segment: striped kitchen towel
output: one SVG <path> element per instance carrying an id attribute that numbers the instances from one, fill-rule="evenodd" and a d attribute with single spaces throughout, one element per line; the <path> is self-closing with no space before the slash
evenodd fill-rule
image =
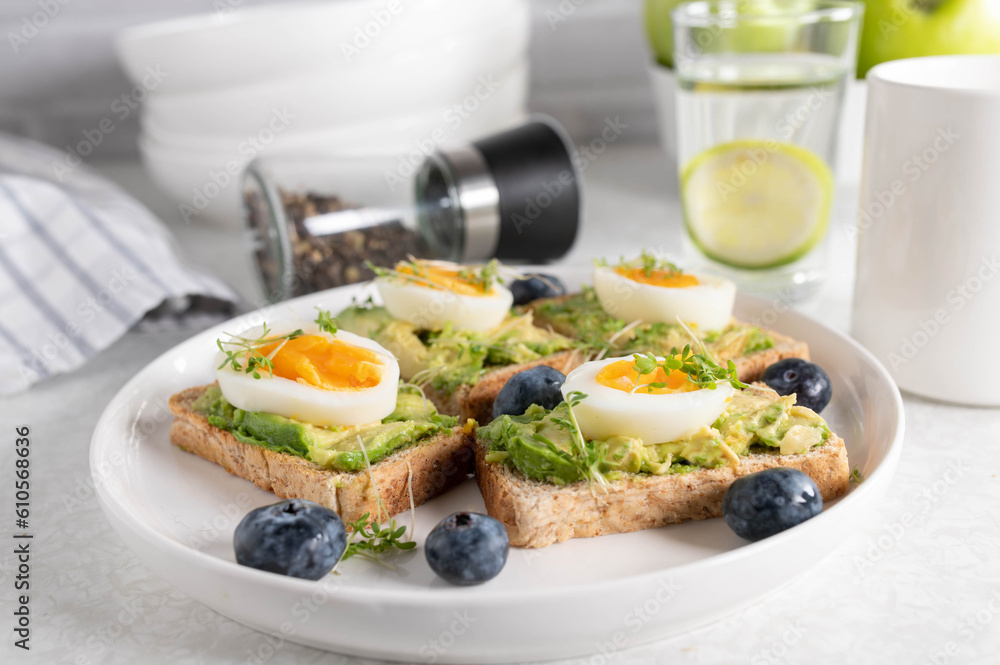
<path id="1" fill-rule="evenodd" d="M 0 394 L 13 394 L 56 374 L 72 371 L 113 343 L 151 311 L 182 316 L 189 311 L 231 312 L 237 296 L 226 284 L 185 265 L 176 256 L 167 230 L 151 212 L 115 185 L 81 165 L 66 173 L 63 153 L 29 140 L 0 134 L 0 390 Z"/>

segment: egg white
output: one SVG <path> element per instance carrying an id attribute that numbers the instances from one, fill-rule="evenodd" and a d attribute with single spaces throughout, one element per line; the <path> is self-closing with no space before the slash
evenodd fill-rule
<path id="1" fill-rule="evenodd" d="M 699 281 L 698 285 L 678 288 L 658 286 L 637 282 L 619 274 L 612 267 L 597 266 L 594 273 L 594 288 L 602 307 L 611 315 L 629 322 L 640 320 L 647 323 L 663 322 L 676 324 L 678 315 L 681 320 L 704 331 L 723 328 L 730 322 L 736 293 L 736 286 L 728 280 L 715 276 L 692 273 Z"/>
<path id="2" fill-rule="evenodd" d="M 506 318 L 513 303 L 513 294 L 501 284 L 494 282 L 491 293 L 479 296 L 463 295 L 444 289 L 431 288 L 411 283 L 402 278 L 390 275 L 377 278 L 375 282 L 387 310 L 394 318 L 406 321 L 420 329 L 441 330 L 449 321 L 455 330 L 485 331 L 497 327 Z"/>
<path id="3" fill-rule="evenodd" d="M 597 375 L 604 367 L 624 359 L 620 357 L 585 363 L 568 374 L 561 390 L 564 397 L 576 390 L 588 396 L 572 408 L 582 434 L 589 439 L 605 439 L 612 436 L 627 436 L 641 439 L 646 445 L 676 441 L 691 435 L 704 426 L 711 425 L 723 412 L 736 390 L 728 383 L 718 382 L 715 390 L 706 389 L 670 394 L 629 393 L 603 385 L 596 380 Z"/>
<path id="4" fill-rule="evenodd" d="M 304 334 L 317 335 L 366 349 L 377 354 L 381 369 L 380 382 L 375 386 L 364 390 L 348 391 L 325 390 L 261 372 L 260 380 L 232 369 L 228 364 L 215 371 L 223 395 L 232 405 L 244 410 L 271 413 L 320 426 L 340 426 L 361 425 L 379 421 L 394 412 L 398 392 L 399 370 L 398 362 L 389 352 L 375 341 L 344 331 L 339 331 L 334 335 L 321 331 L 315 323 L 283 322 L 271 326 L 268 337 L 284 335 L 301 328 Z M 263 326 L 258 326 L 236 334 L 236 336 L 254 340 L 262 335 Z M 221 351 L 216 357 L 215 366 L 219 367 L 227 357 Z"/>

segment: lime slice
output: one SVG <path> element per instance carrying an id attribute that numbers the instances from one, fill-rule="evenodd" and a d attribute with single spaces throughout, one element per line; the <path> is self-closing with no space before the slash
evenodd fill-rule
<path id="1" fill-rule="evenodd" d="M 715 146 L 693 158 L 681 175 L 681 189 L 685 222 L 692 240 L 707 257 L 726 265 L 748 269 L 765 269 L 788 264 L 802 257 L 818 244 L 825 234 L 832 198 L 833 180 L 829 169 L 821 157 L 802 147 L 770 140 L 744 140 Z"/>

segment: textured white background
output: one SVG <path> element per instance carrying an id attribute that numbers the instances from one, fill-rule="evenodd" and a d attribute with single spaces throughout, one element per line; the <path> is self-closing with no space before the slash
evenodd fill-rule
<path id="1" fill-rule="evenodd" d="M 1000 410 L 961 408 L 906 396 L 907 436 L 899 471 L 882 505 L 858 526 L 858 532 L 792 584 L 718 622 L 669 641 L 572 662 L 635 665 L 657 663 L 839 663 L 927 665 L 988 665 L 1000 659 Z M 132 333 L 76 374 L 56 379 L 0 406 L 6 431 L 0 438 L 0 489 L 13 486 L 13 425 L 27 422 L 32 428 L 33 501 L 32 652 L 14 652 L 9 631 L 13 560 L 5 543 L 0 576 L 1 663 L 244 663 L 265 638 L 193 602 L 156 577 L 128 551 L 103 518 L 88 480 L 87 449 L 94 423 L 112 394 L 143 365 L 188 335 Z M 615 146 L 587 168 L 587 223 L 568 261 L 582 264 L 594 256 L 634 252 L 640 245 L 673 248 L 680 233 L 675 178 L 654 145 Z M 253 287 L 239 234 L 183 225 L 173 204 L 155 192 L 136 163 L 107 164 L 103 170 L 126 185 L 172 225 L 189 257 L 224 277 L 252 298 Z M 822 294 L 804 309 L 837 329 L 847 329 L 853 255 L 844 230 L 853 192 L 842 190 L 840 210 L 831 235 L 834 271 Z M 359 661 L 285 643 L 270 663 L 354 663 Z M 941 358 L 941 371 L 989 371 L 975 365 L 974 354 L 959 349 L 953 358 Z M 0 525 L 1 542 L 10 543 L 11 510 L 5 508 Z M 552 617 L 553 639 L 559 639 L 559 618 Z"/>

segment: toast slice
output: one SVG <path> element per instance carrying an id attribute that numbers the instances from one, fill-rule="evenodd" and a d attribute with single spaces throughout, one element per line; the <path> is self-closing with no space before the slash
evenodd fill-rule
<path id="1" fill-rule="evenodd" d="M 505 366 L 494 369 L 486 373 L 473 385 L 463 384 L 450 394 L 436 389 L 429 385 L 423 385 L 424 394 L 433 402 L 440 413 L 459 416 L 461 423 L 470 418 L 481 424 L 485 424 L 493 420 L 493 402 L 507 381 L 518 372 L 542 365 L 548 365 L 566 374 L 587 360 L 585 352 L 577 350 L 568 350 L 556 353 L 531 362 Z"/>
<path id="2" fill-rule="evenodd" d="M 816 483 L 825 502 L 841 496 L 847 492 L 850 473 L 845 445 L 841 438 L 832 434 L 825 443 L 804 454 L 781 455 L 776 452 L 741 456 L 739 465 L 697 470 L 682 474 L 656 476 L 640 474 L 631 474 L 610 484 L 607 492 L 590 486 L 586 481 L 560 486 L 525 478 L 505 464 L 486 461 L 487 444 L 478 440 L 475 445 L 476 478 L 489 515 L 505 523 L 512 546 L 530 548 L 542 547 L 571 539 L 643 530 L 681 522 L 722 516 L 722 499 L 729 486 L 739 477 L 774 467 L 795 468 L 809 475 Z"/>
<path id="3" fill-rule="evenodd" d="M 220 465 L 228 471 L 282 498 L 296 498 L 314 501 L 338 513 L 346 523 L 362 519 L 365 512 L 377 517 L 380 513 L 372 478 L 386 511 L 391 516 L 410 509 L 410 489 L 412 485 L 413 503 L 418 506 L 466 480 L 473 469 L 474 432 L 458 427 L 421 444 L 401 450 L 372 465 L 371 472 L 342 472 L 322 467 L 302 458 L 238 441 L 230 432 L 212 426 L 205 417 L 192 409 L 192 405 L 210 386 L 189 388 L 172 396 L 168 405 L 175 418 L 170 429 L 170 441 L 180 448 Z"/>
<path id="4" fill-rule="evenodd" d="M 775 345 L 771 348 L 753 352 L 747 355 L 731 358 L 736 365 L 739 378 L 743 383 L 751 383 L 760 379 L 767 367 L 783 359 L 792 357 L 809 360 L 809 349 L 806 343 L 761 327 L 760 330 L 772 338 Z M 572 338 L 576 338 L 576 331 L 570 326 L 546 317 L 538 307 L 546 302 L 553 303 L 565 302 L 577 294 L 573 294 L 549 299 L 536 300 L 524 307 L 532 311 L 534 324 Z M 729 358 L 720 358 L 721 362 Z"/>

